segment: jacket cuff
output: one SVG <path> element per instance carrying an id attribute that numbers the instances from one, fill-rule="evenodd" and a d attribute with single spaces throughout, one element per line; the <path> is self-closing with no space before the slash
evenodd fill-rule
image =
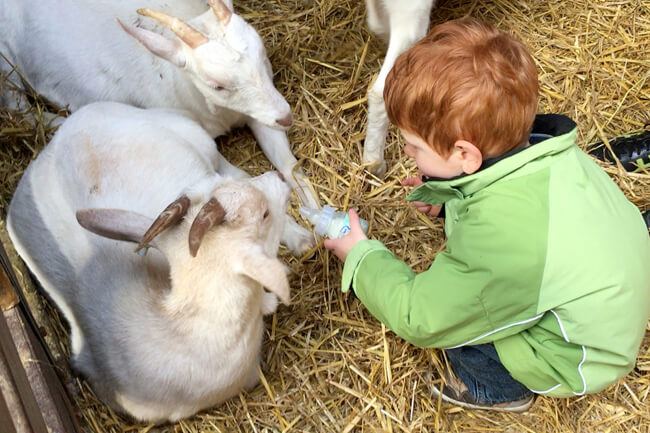
<path id="1" fill-rule="evenodd" d="M 345 261 L 342 275 L 341 286 L 342 292 L 346 293 L 354 282 L 354 277 L 358 268 L 367 255 L 375 251 L 383 251 L 388 249 L 379 240 L 362 240 L 356 244 L 348 254 Z"/>

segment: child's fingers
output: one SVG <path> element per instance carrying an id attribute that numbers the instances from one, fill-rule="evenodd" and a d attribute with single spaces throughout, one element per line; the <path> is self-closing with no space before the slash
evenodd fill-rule
<path id="1" fill-rule="evenodd" d="M 337 244 L 337 240 L 335 239 L 325 239 L 323 243 L 323 245 L 326 249 L 330 250 L 334 250 L 336 248 Z"/>
<path id="2" fill-rule="evenodd" d="M 406 186 L 417 186 L 421 184 L 422 182 L 421 178 L 417 177 L 410 177 L 401 180 L 401 185 Z"/>
<path id="3" fill-rule="evenodd" d="M 355 209 L 350 209 L 349 212 L 350 227 L 351 231 L 362 231 L 362 229 L 360 223 L 360 219 Z"/>
<path id="4" fill-rule="evenodd" d="M 415 207 L 418 211 L 423 212 L 427 212 L 431 207 L 431 205 L 424 202 L 416 201 L 412 202 L 411 201 L 411 205 Z"/>
<path id="5" fill-rule="evenodd" d="M 442 207 L 441 205 L 431 205 L 428 211 L 427 212 L 429 216 L 436 217 L 440 214 Z"/>
<path id="6" fill-rule="evenodd" d="M 414 186 L 416 181 L 415 178 L 411 177 L 403 179 L 399 182 L 404 186 Z"/>

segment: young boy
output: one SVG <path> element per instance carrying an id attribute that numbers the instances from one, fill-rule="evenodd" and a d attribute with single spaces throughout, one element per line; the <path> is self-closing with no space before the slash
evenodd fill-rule
<path id="1" fill-rule="evenodd" d="M 519 412 L 530 408 L 535 394 L 564 397 L 598 392 L 632 370 L 650 312 L 650 239 L 639 211 L 625 197 L 607 175 L 575 145 L 576 123 L 561 115 L 537 115 L 538 83 L 534 62 L 523 43 L 487 24 L 464 18 L 437 26 L 423 40 L 399 57 L 387 80 L 384 95 L 389 119 L 398 126 L 405 142 L 404 153 L 414 160 L 423 178 L 404 180 L 405 185 L 417 186 L 407 198 L 422 212 L 445 218 L 446 247 L 424 273 L 416 274 L 377 240 L 366 240 L 354 211 L 350 212 L 352 231 L 345 237 L 324 242 L 344 263 L 342 291 L 352 288 L 369 311 L 396 334 L 419 347 L 444 348 L 454 374 L 447 372 L 443 389 L 434 391 L 445 400 L 464 407 Z"/>

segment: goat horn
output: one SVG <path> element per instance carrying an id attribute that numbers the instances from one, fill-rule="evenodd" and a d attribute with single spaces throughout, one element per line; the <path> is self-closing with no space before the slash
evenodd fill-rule
<path id="1" fill-rule="evenodd" d="M 217 199 L 213 197 L 203 206 L 195 218 L 189 232 L 189 246 L 192 257 L 195 257 L 206 233 L 214 226 L 223 222 L 225 215 L 225 211 Z"/>
<path id="2" fill-rule="evenodd" d="M 172 226 L 177 224 L 186 214 L 190 206 L 190 199 L 185 195 L 183 195 L 165 208 L 153 223 L 143 236 L 135 251 L 137 252 L 144 248 L 146 248 L 151 241 L 162 232 Z"/>
<path id="3" fill-rule="evenodd" d="M 137 10 L 138 15 L 146 16 L 156 20 L 176 34 L 177 36 L 193 49 L 208 42 L 208 38 L 200 32 L 180 19 L 166 14 L 162 12 L 156 11 L 146 8 L 142 8 Z"/>
<path id="4" fill-rule="evenodd" d="M 228 24 L 232 15 L 232 11 L 224 4 L 222 0 L 208 0 L 208 2 L 215 15 L 224 27 Z"/>

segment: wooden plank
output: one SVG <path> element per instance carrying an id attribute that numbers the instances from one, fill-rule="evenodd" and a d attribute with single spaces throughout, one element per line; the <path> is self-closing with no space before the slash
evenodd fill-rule
<path id="1" fill-rule="evenodd" d="M 31 388 L 30 383 L 14 342 L 13 334 L 8 325 L 5 315 L 15 312 L 15 308 L 0 315 L 0 349 L 7 363 L 9 371 L 28 421 L 32 431 L 35 433 L 49 433 L 42 415 L 36 398 Z"/>
<path id="2" fill-rule="evenodd" d="M 0 351 L 0 432 L 7 433 L 21 433 L 30 432 L 29 425 L 16 389 L 7 364 L 3 354 Z"/>
<path id="3" fill-rule="evenodd" d="M 0 272 L 0 310 L 5 311 L 13 307 L 19 303 L 19 299 L 13 287 L 13 286 L 5 272 Z"/>
<path id="4" fill-rule="evenodd" d="M 55 364 L 33 318 L 3 245 L 0 242 L 0 273 L 12 287 L 20 302 L 0 316 L 0 345 L 4 353 L 9 353 L 11 373 L 32 431 L 36 433 L 77 433 L 82 432 L 65 388 L 55 370 Z M 21 366 L 15 365 L 15 357 L 13 352 L 17 354 Z"/>

